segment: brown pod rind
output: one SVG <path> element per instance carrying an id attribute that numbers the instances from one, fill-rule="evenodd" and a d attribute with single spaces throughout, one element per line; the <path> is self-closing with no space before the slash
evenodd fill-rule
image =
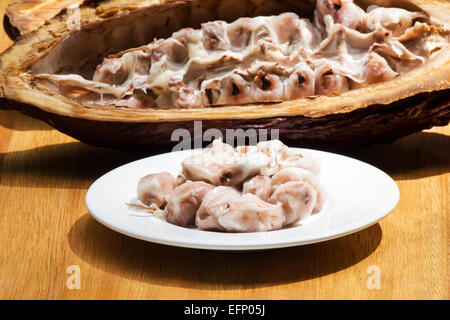
<path id="1" fill-rule="evenodd" d="M 394 79 L 340 93 L 335 96 L 316 96 L 273 103 L 260 103 L 196 108 L 168 109 L 151 108 L 141 109 L 85 104 L 56 92 L 35 76 L 39 73 L 53 73 L 64 74 L 74 72 L 90 78 L 96 67 L 107 55 L 149 43 L 155 38 L 164 38 L 184 27 L 198 27 L 201 23 L 212 20 L 232 21 L 240 17 L 277 14 L 288 11 L 305 14 L 312 16 L 315 1 L 310 0 L 298 1 L 264 1 L 264 6 L 257 6 L 258 0 L 195 0 L 158 2 L 154 1 L 110 0 L 97 5 L 81 6 L 80 25 L 75 27 L 67 22 L 69 17 L 65 14 L 60 14 L 35 31 L 20 38 L 17 43 L 0 56 L 0 107 L 17 110 L 48 123 L 57 129 L 77 139 L 93 145 L 133 149 L 175 145 L 176 141 L 170 141 L 173 130 L 183 127 L 193 134 L 195 120 L 202 120 L 202 129 L 216 128 L 224 132 L 230 128 L 279 129 L 279 138 L 289 144 L 317 147 L 328 146 L 357 146 L 380 142 L 387 142 L 408 134 L 435 126 L 448 124 L 450 120 L 450 46 L 444 47 L 430 59 L 412 70 Z M 385 0 L 382 6 L 395 6 L 427 13 L 437 28 L 448 30 L 450 23 L 450 3 L 446 0 L 436 0 L 432 2 L 425 0 Z M 374 3 L 370 0 L 356 1 L 363 7 Z M 243 10 L 229 10 L 237 5 Z"/>
<path id="2" fill-rule="evenodd" d="M 8 34 L 13 40 L 17 39 L 19 35 L 24 35 L 37 29 L 51 19 L 66 9 L 72 10 L 87 1 L 85 0 L 18 0 L 20 1 L 15 1 L 8 5 L 6 11 L 5 28 Z"/>

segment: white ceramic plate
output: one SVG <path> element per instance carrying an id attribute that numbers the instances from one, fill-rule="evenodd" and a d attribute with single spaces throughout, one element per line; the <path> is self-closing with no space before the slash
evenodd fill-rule
<path id="1" fill-rule="evenodd" d="M 226 233 L 206 231 L 179 227 L 160 219 L 128 207 L 126 203 L 136 196 L 137 181 L 144 175 L 167 171 L 175 176 L 180 172 L 182 159 L 203 150 L 189 150 L 158 155 L 126 164 L 105 174 L 91 185 L 86 196 L 86 204 L 93 217 L 101 223 L 116 231 L 135 238 L 157 243 L 182 247 L 218 250 L 255 250 L 277 248 L 309 244 L 339 237 L 355 232 L 374 224 L 393 210 L 399 201 L 399 191 L 395 183 L 387 174 L 372 166 L 354 159 L 331 153 L 309 150 L 321 165 L 321 182 L 328 194 L 328 199 L 322 211 L 303 221 L 299 226 L 275 231 L 248 233 Z"/>

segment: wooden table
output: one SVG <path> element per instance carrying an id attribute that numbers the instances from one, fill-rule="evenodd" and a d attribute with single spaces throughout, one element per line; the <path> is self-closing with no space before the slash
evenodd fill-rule
<path id="1" fill-rule="evenodd" d="M 432 129 L 406 137 L 388 145 L 378 145 L 358 150 L 346 150 L 345 154 L 367 161 L 385 171 L 395 179 L 400 189 L 401 199 L 396 209 L 378 224 L 352 235 L 318 244 L 256 253 L 222 253 L 176 248 L 153 244 L 123 236 L 102 226 L 91 218 L 84 202 L 86 190 L 100 175 L 120 165 L 146 155 L 127 152 L 90 147 L 54 130 L 45 124 L 12 111 L 0 111 L 0 299 L 281 299 L 449 299 L 449 210 L 450 126 Z M 81 289 L 68 289 L 66 283 L 69 276 L 67 267 L 77 265 L 81 275 Z M 0 37 L 0 50 L 7 48 L 12 42 L 1 32 Z M 373 278 L 379 275 L 379 289 L 366 285 Z M 1 17 L 8 1 L 1 1 L 0 8 Z"/>

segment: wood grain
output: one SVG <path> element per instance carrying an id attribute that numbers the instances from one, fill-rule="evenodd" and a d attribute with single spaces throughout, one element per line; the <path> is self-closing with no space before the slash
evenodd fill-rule
<path id="1" fill-rule="evenodd" d="M 369 162 L 390 174 L 400 187 L 401 199 L 396 209 L 378 224 L 355 234 L 322 243 L 300 247 L 254 253 L 223 253 L 167 247 L 125 237 L 100 225 L 89 216 L 84 200 L 88 186 L 102 174 L 120 165 L 147 155 L 87 146 L 52 129 L 47 125 L 14 112 L 0 111 L 0 299 L 305 299 L 449 299 L 449 216 L 450 126 L 432 129 L 403 138 L 389 145 L 377 145 L 363 149 L 341 150 L 341 153 Z M 81 272 L 81 290 L 70 290 L 66 287 L 67 269 L 71 265 L 79 265 Z M 381 274 L 380 289 L 367 288 L 368 268 L 373 265 L 378 266 Z M 0 35 L 0 50 L 4 50 L 12 43 L 2 31 Z M 8 1 L 1 1 L 0 12 L 2 16 Z"/>

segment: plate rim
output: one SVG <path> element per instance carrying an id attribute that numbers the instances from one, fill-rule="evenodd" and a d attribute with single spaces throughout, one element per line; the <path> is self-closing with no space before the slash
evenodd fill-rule
<path id="1" fill-rule="evenodd" d="M 349 235 L 370 227 L 376 224 L 392 212 L 398 204 L 400 199 L 400 192 L 397 183 L 385 172 L 369 163 L 348 156 L 326 151 L 318 150 L 307 148 L 301 148 L 289 147 L 294 150 L 307 151 L 313 153 L 321 153 L 324 155 L 331 155 L 347 159 L 345 160 L 355 161 L 362 165 L 370 168 L 380 174 L 389 181 L 393 191 L 394 191 L 392 204 L 387 208 L 383 210 L 376 210 L 367 216 L 372 217 L 365 223 L 360 224 L 355 228 L 348 228 L 353 224 L 357 223 L 358 220 L 347 225 L 333 230 L 331 234 L 318 237 L 313 237 L 308 240 L 279 241 L 272 243 L 263 243 L 247 245 L 226 244 L 216 245 L 218 244 L 197 243 L 188 239 L 182 243 L 176 240 L 164 239 L 160 237 L 154 237 L 150 234 L 145 236 L 140 235 L 114 225 L 106 221 L 96 214 L 90 205 L 89 201 L 95 188 L 103 179 L 117 171 L 119 171 L 125 167 L 131 167 L 137 163 L 154 158 L 172 155 L 175 153 L 199 153 L 207 149 L 206 148 L 185 150 L 168 152 L 145 157 L 126 163 L 111 170 L 105 173 L 95 180 L 89 187 L 86 193 L 85 199 L 85 203 L 91 217 L 104 226 L 118 233 L 137 239 L 148 242 L 177 247 L 206 250 L 225 251 L 237 252 L 242 251 L 254 251 L 275 249 L 306 245 L 331 240 Z M 218 232 L 210 231 L 194 230 L 201 232 L 207 232 L 213 234 Z M 281 229 L 267 232 L 281 232 L 287 229 Z M 261 234 L 261 232 L 251 232 L 255 234 Z M 248 235 L 252 233 L 236 233 Z M 234 234 L 221 232 L 219 234 Z M 158 219 L 150 216 L 149 218 Z M 175 226 L 176 227 L 186 229 L 186 228 Z"/>

